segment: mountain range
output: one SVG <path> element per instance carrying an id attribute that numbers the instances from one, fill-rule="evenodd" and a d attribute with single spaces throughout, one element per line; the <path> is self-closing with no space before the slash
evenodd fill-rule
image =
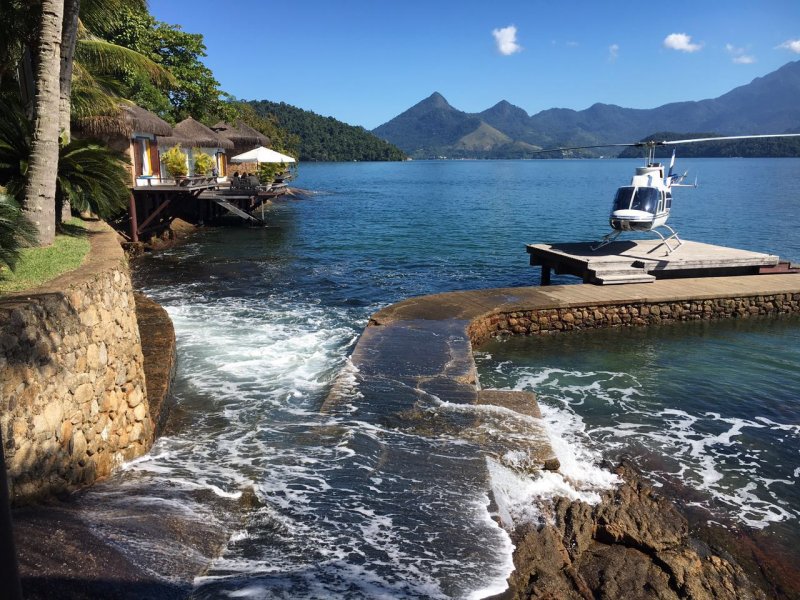
<path id="1" fill-rule="evenodd" d="M 532 115 L 504 100 L 480 113 L 467 113 L 452 107 L 438 91 L 371 132 L 415 158 L 519 158 L 533 156 L 535 150 L 551 147 L 633 142 L 659 131 L 686 132 L 714 132 L 721 135 L 800 132 L 800 61 L 793 61 L 766 75 L 713 99 L 672 103 L 649 109 L 634 109 L 608 104 L 597 103 L 584 110 L 553 108 Z M 580 151 L 576 155 L 590 156 L 617 154 L 611 149 Z"/>

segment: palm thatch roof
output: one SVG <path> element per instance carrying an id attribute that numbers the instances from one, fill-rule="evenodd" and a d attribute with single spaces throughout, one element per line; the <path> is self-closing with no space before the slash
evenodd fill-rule
<path id="1" fill-rule="evenodd" d="M 117 113 L 109 115 L 97 115 L 80 119 L 76 123 L 78 129 L 86 134 L 95 136 L 112 135 L 118 135 L 129 137 L 135 132 L 147 133 L 162 136 L 168 136 L 174 134 L 171 125 L 150 111 L 133 104 L 123 104 Z"/>
<path id="2" fill-rule="evenodd" d="M 212 126 L 212 129 L 222 136 L 232 141 L 237 148 L 243 147 L 266 146 L 270 146 L 270 139 L 262 133 L 251 127 L 241 121 L 237 122 L 236 127 L 222 121 Z"/>
<path id="3" fill-rule="evenodd" d="M 164 146 L 179 144 L 186 146 L 215 147 L 230 149 L 234 148 L 234 143 L 206 126 L 190 117 L 176 125 L 173 129 L 173 135 L 160 138 L 159 143 Z"/>

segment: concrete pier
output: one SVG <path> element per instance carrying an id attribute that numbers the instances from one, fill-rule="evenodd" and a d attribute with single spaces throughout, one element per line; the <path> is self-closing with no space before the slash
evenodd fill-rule
<path id="1" fill-rule="evenodd" d="M 558 274 L 566 274 L 580 277 L 584 282 L 602 285 L 652 282 L 657 279 L 699 277 L 715 277 L 737 275 L 754 275 L 779 268 L 780 258 L 774 255 L 685 240 L 671 253 L 661 240 L 641 240 L 615 241 L 595 250 L 596 242 L 586 242 L 551 244 L 536 244 L 527 246 L 531 266 L 542 266 L 542 285 L 548 285 L 551 270 Z"/>
<path id="2" fill-rule="evenodd" d="M 474 346 L 501 334 L 536 335 L 606 327 L 641 326 L 691 320 L 704 320 L 800 313 L 800 276 L 792 273 L 757 276 L 708 277 L 616 286 L 577 285 L 494 289 L 446 293 L 409 299 L 385 308 L 372 316 L 351 357 L 357 386 L 365 401 L 393 407 L 399 412 L 415 409 L 421 397 L 432 393 L 445 402 L 492 406 L 536 419 L 539 413 L 534 394 L 524 392 L 480 390 L 472 351 Z M 531 453 L 540 469 L 557 469 L 559 465 L 543 426 L 539 434 L 531 434 Z M 353 390 L 352 372 L 339 378 L 322 409 L 331 410 Z"/>

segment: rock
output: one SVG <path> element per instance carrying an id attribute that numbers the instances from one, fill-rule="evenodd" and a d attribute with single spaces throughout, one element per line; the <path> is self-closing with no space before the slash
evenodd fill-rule
<path id="1" fill-rule="evenodd" d="M 554 521 L 538 528 L 528 525 L 513 533 L 516 547 L 514 558 L 516 569 L 509 579 L 510 590 L 503 597 L 511 599 L 578 598 L 673 599 L 690 598 L 697 600 L 761 600 L 767 598 L 762 590 L 750 581 L 741 567 L 720 556 L 690 537 L 686 520 L 667 499 L 658 496 L 628 467 L 619 467 L 618 474 L 624 479 L 621 486 L 604 494 L 601 502 L 596 506 L 561 498 L 553 504 Z"/>

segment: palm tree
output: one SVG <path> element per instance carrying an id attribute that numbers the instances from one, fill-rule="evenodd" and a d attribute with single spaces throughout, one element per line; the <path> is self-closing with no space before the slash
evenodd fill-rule
<path id="1" fill-rule="evenodd" d="M 43 246 L 52 244 L 55 234 L 55 193 L 59 143 L 59 108 L 60 94 L 59 81 L 64 0 L 42 0 L 36 70 L 36 94 L 34 110 L 34 129 L 23 203 L 23 211 L 37 229 L 38 243 Z"/>

